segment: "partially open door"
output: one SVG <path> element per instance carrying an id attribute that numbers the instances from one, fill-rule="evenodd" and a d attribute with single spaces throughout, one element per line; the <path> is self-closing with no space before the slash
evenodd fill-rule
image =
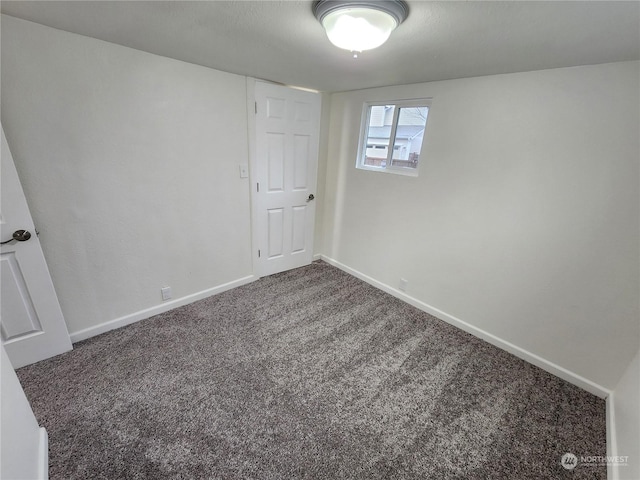
<path id="1" fill-rule="evenodd" d="M 0 213 L 0 286 L 1 290 L 0 325 L 2 343 L 14 367 L 16 368 L 48 358 L 72 349 L 70 338 L 41 247 L 3 130 L 0 163 L 1 194 Z"/>

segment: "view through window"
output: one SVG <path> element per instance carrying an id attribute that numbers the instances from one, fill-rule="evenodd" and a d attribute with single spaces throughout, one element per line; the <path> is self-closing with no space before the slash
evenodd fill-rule
<path id="1" fill-rule="evenodd" d="M 416 173 L 420 158 L 429 109 L 428 100 L 420 100 L 409 102 L 391 102 L 384 104 L 368 105 L 366 112 L 366 122 L 361 139 L 358 167 L 373 170 L 402 171 Z"/>

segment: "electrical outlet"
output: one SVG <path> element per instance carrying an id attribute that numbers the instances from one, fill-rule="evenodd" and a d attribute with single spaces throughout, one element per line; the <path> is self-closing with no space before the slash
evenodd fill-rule
<path id="1" fill-rule="evenodd" d="M 161 292 L 163 301 L 165 301 L 171 299 L 172 297 L 171 287 L 163 287 L 162 289 L 161 287 Z"/>
<path id="2" fill-rule="evenodd" d="M 405 293 L 408 285 L 408 280 L 401 278 L 399 284 L 399 290 Z"/>

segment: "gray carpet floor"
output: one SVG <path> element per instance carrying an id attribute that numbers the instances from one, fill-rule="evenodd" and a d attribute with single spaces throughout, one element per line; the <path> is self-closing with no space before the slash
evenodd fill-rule
<path id="1" fill-rule="evenodd" d="M 317 262 L 307 267 L 267 277 L 253 283 L 76 344 L 73 351 L 17 371 L 38 420 L 49 431 L 51 479 L 523 479 L 606 478 L 606 467 L 579 466 L 571 472 L 560 465 L 561 456 L 568 451 L 580 455 L 606 455 L 604 401 L 444 322 L 414 308 L 325 263 Z"/>

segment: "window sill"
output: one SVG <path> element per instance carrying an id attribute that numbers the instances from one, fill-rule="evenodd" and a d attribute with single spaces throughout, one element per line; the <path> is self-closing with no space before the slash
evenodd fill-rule
<path id="1" fill-rule="evenodd" d="M 361 165 L 357 165 L 356 168 L 358 170 L 362 170 L 380 173 L 393 174 L 412 177 L 418 177 L 418 169 L 413 169 L 398 167 L 380 167 Z"/>

